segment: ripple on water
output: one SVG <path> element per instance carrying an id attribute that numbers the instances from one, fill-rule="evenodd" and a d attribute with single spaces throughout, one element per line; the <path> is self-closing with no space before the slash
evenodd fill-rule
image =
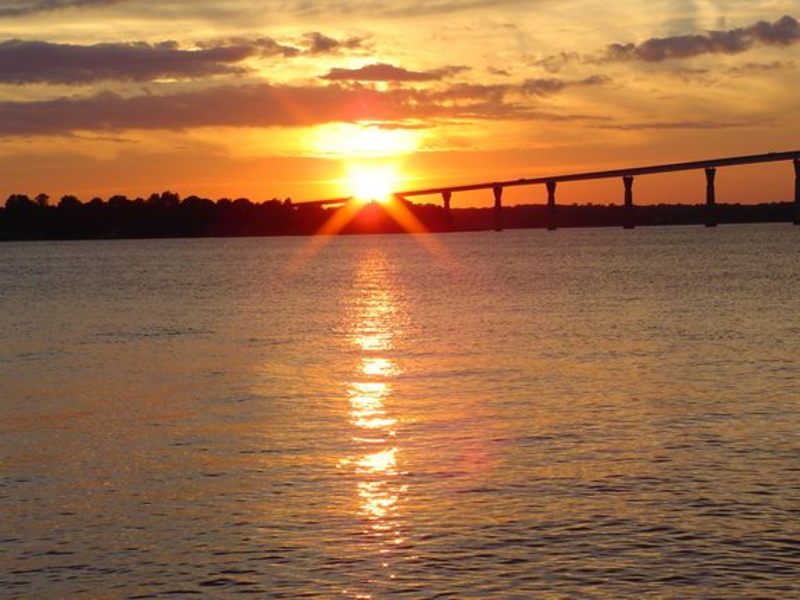
<path id="1" fill-rule="evenodd" d="M 800 338 L 796 231 L 767 226 L 719 228 L 711 238 L 690 227 L 623 232 L 601 230 L 435 236 L 440 255 L 403 236 L 329 240 L 299 278 L 279 281 L 274 261 L 306 240 L 198 240 L 72 245 L 69 262 L 47 246 L 4 246 L 3 264 L 13 264 L 14 281 L 0 282 L 0 329 L 6 349 L 0 359 L 13 376 L 0 378 L 0 593 L 3 598 L 221 598 L 244 595 L 272 598 L 349 599 L 705 598 L 794 600 L 800 596 L 800 465 L 797 445 Z M 150 281 L 145 291 L 125 271 L 132 259 Z M 91 283 L 75 277 L 93 267 Z M 202 300 L 191 292 L 203 280 Z M 767 246 L 770 276 L 763 275 Z M 96 291 L 87 303 L 85 285 Z"/>

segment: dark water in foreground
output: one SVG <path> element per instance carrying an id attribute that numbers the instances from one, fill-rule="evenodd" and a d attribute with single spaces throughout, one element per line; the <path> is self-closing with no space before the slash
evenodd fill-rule
<path id="1" fill-rule="evenodd" d="M 800 579 L 800 228 L 784 225 L 541 232 L 333 238 L 322 248 L 307 239 L 188 240 L 2 244 L 0 255 L 0 598 L 121 598 L 143 597 L 388 598 L 799 598 Z"/>

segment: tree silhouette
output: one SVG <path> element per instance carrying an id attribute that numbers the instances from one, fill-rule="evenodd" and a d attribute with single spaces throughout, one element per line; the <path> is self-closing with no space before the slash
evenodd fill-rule
<path id="1" fill-rule="evenodd" d="M 308 206 L 274 198 L 258 202 L 245 198 L 212 200 L 194 195 L 181 199 L 177 192 L 152 193 L 147 199 L 113 195 L 106 201 L 96 196 L 85 203 L 73 195 L 64 195 L 55 206 L 50 205 L 48 195 L 39 193 L 33 200 L 25 194 L 10 194 L 0 212 L 0 240 L 240 236 L 303 235 L 316 233 L 337 209 L 314 205 Z M 452 208 L 448 216 L 441 205 L 408 203 L 404 204 L 429 231 L 462 231 L 491 229 L 493 225 L 493 208 Z M 557 215 L 557 227 L 621 226 L 625 218 L 622 206 L 593 203 L 584 205 L 560 206 Z M 792 203 L 753 205 L 717 205 L 719 223 L 792 220 Z M 704 207 L 700 205 L 673 205 L 637 206 L 636 222 L 641 225 L 704 223 Z M 364 206 L 341 233 L 386 233 L 404 231 L 382 205 L 372 203 Z M 504 207 L 504 220 L 507 228 L 544 227 L 548 225 L 547 207 L 541 203 Z"/>

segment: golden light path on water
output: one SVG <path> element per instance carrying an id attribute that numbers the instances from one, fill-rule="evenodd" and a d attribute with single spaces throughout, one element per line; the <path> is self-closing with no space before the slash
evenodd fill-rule
<path id="1" fill-rule="evenodd" d="M 402 448 L 395 429 L 399 419 L 387 408 L 387 401 L 392 391 L 392 380 L 401 371 L 390 355 L 401 324 L 385 255 L 376 251 L 364 256 L 359 266 L 354 285 L 353 309 L 348 327 L 349 339 L 359 360 L 347 391 L 352 442 L 358 453 L 340 459 L 338 467 L 354 478 L 355 517 L 363 522 L 362 533 L 367 541 L 365 551 L 378 553 L 385 579 L 394 579 L 392 553 L 404 540 L 399 521 L 400 502 L 408 487 L 402 483 Z M 344 596 L 360 599 L 373 598 L 368 590 L 342 589 Z"/>

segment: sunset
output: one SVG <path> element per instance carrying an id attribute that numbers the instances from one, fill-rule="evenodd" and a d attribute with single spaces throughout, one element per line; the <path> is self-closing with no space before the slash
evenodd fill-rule
<path id="1" fill-rule="evenodd" d="M 795 149 L 800 129 L 797 107 L 799 28 L 796 2 L 631 2 L 426 2 L 376 2 L 164 1 L 9 0 L 0 9 L 0 82 L 1 192 L 91 197 L 124 194 L 135 198 L 168 188 L 185 196 L 315 199 L 352 195 L 354 182 L 346 173 L 354 159 L 391 158 L 405 162 L 400 176 L 404 189 L 442 185 Z M 790 192 L 788 178 L 776 179 L 768 167 L 739 175 L 726 191 L 731 202 L 750 202 L 755 189 L 765 201 L 785 200 Z M 608 201 L 587 189 L 576 193 L 569 201 Z M 673 200 L 663 189 L 653 187 L 647 202 Z M 674 192 L 687 193 L 692 189 L 682 182 Z"/>
<path id="2" fill-rule="evenodd" d="M 800 595 L 800 470 L 796 437 L 800 427 L 800 0 L 429 0 L 0 0 L 0 565 L 2 600 L 193 598 L 488 600 L 797 599 Z"/>

